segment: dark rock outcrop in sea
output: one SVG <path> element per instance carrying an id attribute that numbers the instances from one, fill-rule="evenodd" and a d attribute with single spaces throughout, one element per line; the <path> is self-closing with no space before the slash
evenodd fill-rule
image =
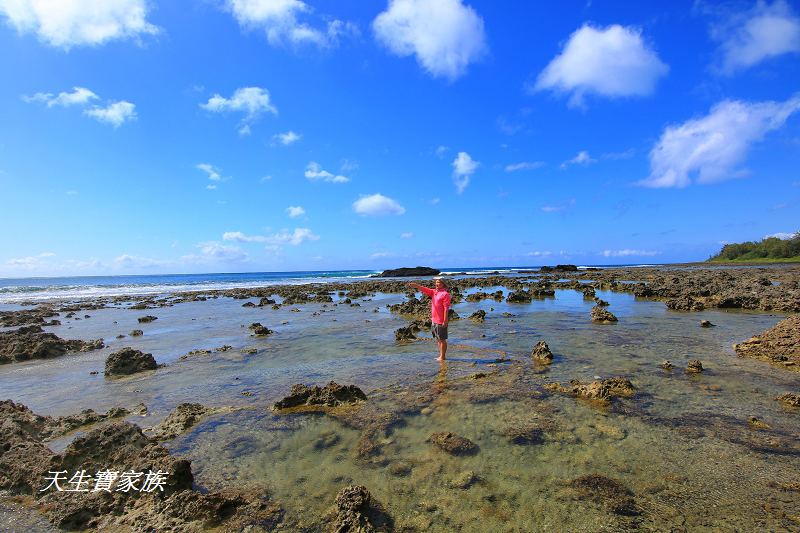
<path id="1" fill-rule="evenodd" d="M 332 381 L 324 387 L 317 386 L 309 387 L 302 384 L 293 385 L 291 389 L 290 394 L 273 405 L 273 410 L 279 410 L 303 406 L 336 407 L 345 404 L 350 404 L 368 400 L 366 396 L 361 389 L 354 385 L 340 385 Z"/>
<path id="2" fill-rule="evenodd" d="M 152 354 L 143 352 L 129 347 L 126 347 L 109 355 L 105 362 L 105 376 L 119 376 L 128 375 L 149 370 L 156 370 L 158 366 Z"/>
<path id="3" fill-rule="evenodd" d="M 394 531 L 394 522 L 381 503 L 375 499 L 364 486 L 356 485 L 350 485 L 340 490 L 335 497 L 334 507 L 326 515 L 325 520 L 328 524 L 327 530 L 338 533 L 366 533 L 389 532 Z"/>
<path id="4" fill-rule="evenodd" d="M 46 325 L 44 319 L 59 315 L 50 305 L 40 305 L 33 309 L 25 309 L 13 311 L 0 311 L 0 327 L 15 327 L 29 325 Z"/>
<path id="5" fill-rule="evenodd" d="M 417 339 L 416 334 L 420 329 L 415 322 L 407 326 L 398 328 L 395 332 L 395 338 L 396 342 L 405 342 L 412 341 Z"/>
<path id="6" fill-rule="evenodd" d="M 581 382 L 577 380 L 571 380 L 567 386 L 563 386 L 559 383 L 555 382 L 546 384 L 545 388 L 549 390 L 571 395 L 579 398 L 606 403 L 617 397 L 630 397 L 635 394 L 636 389 L 628 379 L 620 377 L 615 377 L 602 380 L 597 380 L 589 382 Z"/>
<path id="7" fill-rule="evenodd" d="M 688 361 L 686 369 L 687 373 L 693 373 L 695 374 L 704 372 L 703 366 L 700 360 L 694 359 Z"/>
<path id="8" fill-rule="evenodd" d="M 32 359 L 46 359 L 58 357 L 70 352 L 84 352 L 104 348 L 103 339 L 89 341 L 75 340 L 65 340 L 52 333 L 45 333 L 40 326 L 33 325 L 21 327 L 15 330 L 0 332 L 0 364 L 24 361 Z"/>
<path id="9" fill-rule="evenodd" d="M 151 437 L 160 441 L 173 439 L 196 424 L 204 417 L 214 413 L 220 412 L 222 410 L 204 406 L 202 404 L 186 402 L 178 405 L 161 423 L 151 429 Z"/>
<path id="10" fill-rule="evenodd" d="M 147 316 L 140 317 L 137 319 L 139 323 L 149 323 L 154 321 L 158 319 L 158 317 L 151 315 L 145 315 Z"/>
<path id="11" fill-rule="evenodd" d="M 486 313 L 484 310 L 480 310 L 475 311 L 472 315 L 470 315 L 469 319 L 477 323 L 482 323 L 485 321 Z"/>
<path id="12" fill-rule="evenodd" d="M 588 474 L 574 479 L 569 482 L 569 486 L 575 490 L 580 498 L 587 499 L 604 506 L 616 514 L 632 516 L 637 515 L 641 512 L 636 505 L 633 492 L 618 480 L 598 474 Z"/>
<path id="13" fill-rule="evenodd" d="M 544 441 L 544 432 L 542 428 L 536 425 L 524 425 L 522 426 L 511 426 L 503 430 L 502 434 L 506 437 L 511 444 L 522 445 L 531 445 L 542 444 Z"/>
<path id="14" fill-rule="evenodd" d="M 800 313 L 784 319 L 768 330 L 741 343 L 734 345 L 734 349 L 739 356 L 759 359 L 784 368 L 795 371 L 800 371 Z"/>
<path id="15" fill-rule="evenodd" d="M 251 324 L 248 329 L 253 332 L 253 335 L 258 336 L 265 336 L 269 335 L 273 333 L 273 331 L 264 326 L 260 323 L 256 322 Z"/>
<path id="16" fill-rule="evenodd" d="M 395 269 L 384 270 L 378 277 L 401 277 L 424 276 L 435 276 L 441 274 L 440 270 L 430 267 L 416 266 L 418 267 L 403 267 Z"/>
<path id="17" fill-rule="evenodd" d="M 597 305 L 591 309 L 591 321 L 598 323 L 605 323 L 609 324 L 618 322 L 617 317 L 612 313 L 602 306 Z"/>
<path id="18" fill-rule="evenodd" d="M 786 393 L 776 397 L 776 400 L 779 401 L 787 407 L 800 408 L 800 394 L 790 393 Z"/>

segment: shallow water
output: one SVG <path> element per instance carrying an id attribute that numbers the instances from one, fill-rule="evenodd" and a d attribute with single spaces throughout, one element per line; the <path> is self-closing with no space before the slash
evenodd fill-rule
<path id="1" fill-rule="evenodd" d="M 394 343 L 394 330 L 407 322 L 385 308 L 402 296 L 378 294 L 359 306 L 307 304 L 279 308 L 242 308 L 243 300 L 220 298 L 145 311 L 102 309 L 79 321 L 61 318 L 62 326 L 46 328 L 65 338 L 105 338 L 109 347 L 99 351 L 0 367 L 0 395 L 28 405 L 36 412 L 55 415 L 146 403 L 151 414 L 130 419 L 147 428 L 183 401 L 242 408 L 228 414 L 212 416 L 168 445 L 173 451 L 192 459 L 198 485 L 209 489 L 266 485 L 286 510 L 292 528 L 314 528 L 340 488 L 350 483 L 365 484 L 395 519 L 396 525 L 438 531 L 613 531 L 629 529 L 691 531 L 784 531 L 800 528 L 800 492 L 785 487 L 800 482 L 800 413 L 784 410 L 773 397 L 798 388 L 798 374 L 737 357 L 730 346 L 779 322 L 781 315 L 713 310 L 695 313 L 671 312 L 661 302 L 638 300 L 628 294 L 598 291 L 620 322 L 605 326 L 589 322 L 591 302 L 575 291 L 558 290 L 555 297 L 518 305 L 490 300 L 453 306 L 463 319 L 451 323 L 449 361 L 442 369 L 434 360 L 435 345 L 428 339 L 404 345 Z M 329 415 L 273 415 L 268 407 L 287 393 L 292 383 L 323 384 L 331 380 L 359 385 L 370 398 L 367 408 L 399 415 L 401 422 L 378 438 L 379 455 L 366 461 L 355 456 L 361 433 Z M 604 378 L 619 375 L 630 378 L 639 393 L 604 409 L 544 390 L 545 382 Z M 569 480 L 595 473 L 615 478 L 633 492 L 639 515 L 624 517 L 570 487 Z M 102 374 L 104 357 L 125 345 L 151 352 L 165 368 L 128 378 L 107 380 Z M 473 440 L 481 449 L 474 457 L 451 457 L 425 441 L 435 431 L 452 431 Z M 509 426 L 528 424 L 546 426 L 543 444 L 515 445 L 501 434 Z M 539 340 L 546 340 L 555 354 L 555 362 L 545 369 L 530 362 L 530 348 Z M 469 489 L 452 488 L 449 483 L 467 470 L 477 477 Z M 246 325 L 258 321 L 275 331 L 266 338 L 251 337 Z M 700 359 L 707 371 L 695 377 L 683 372 L 688 359 Z M 179 359 L 191 350 L 225 346 L 231 350 Z M 479 308 L 487 311 L 486 323 L 476 324 L 465 318 Z M 755 415 L 771 428 L 757 431 L 747 423 Z M 112 338 L 133 329 L 144 329 L 143 337 Z M 156 322 L 138 325 L 137 316 L 158 315 Z M 422 413 L 418 402 L 409 410 L 408 398 L 425 397 Z M 658 366 L 666 358 L 676 366 L 670 373 Z M 490 374 L 480 381 L 468 378 L 478 371 Z M 717 327 L 699 328 L 700 319 L 708 319 Z M 492 364 L 498 356 L 508 356 L 509 364 Z M 259 349 L 253 356 L 241 353 L 247 346 Z M 52 444 L 58 450 L 68 438 Z"/>

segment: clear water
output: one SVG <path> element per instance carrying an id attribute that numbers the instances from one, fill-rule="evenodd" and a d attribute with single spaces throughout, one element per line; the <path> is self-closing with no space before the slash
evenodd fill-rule
<path id="1" fill-rule="evenodd" d="M 798 374 L 737 357 L 729 346 L 779 322 L 781 315 L 710 310 L 698 313 L 670 312 L 661 302 L 637 301 L 631 295 L 598 291 L 620 323 L 600 326 L 589 321 L 591 302 L 575 291 L 557 291 L 555 297 L 521 305 L 487 300 L 454 306 L 463 318 L 480 308 L 488 312 L 483 325 L 464 319 L 451 323 L 450 361 L 441 367 L 434 359 L 434 344 L 428 339 L 404 345 L 394 344 L 394 330 L 407 322 L 385 309 L 403 297 L 379 294 L 359 306 L 308 304 L 275 309 L 241 307 L 245 301 L 222 298 L 143 312 L 119 309 L 88 311 L 92 318 L 77 321 L 61 318 L 63 325 L 47 328 L 66 338 L 105 338 L 109 346 L 101 351 L 0 367 L 0 396 L 24 403 L 39 413 L 56 415 L 146 403 L 151 415 L 130 418 L 145 427 L 155 424 L 181 401 L 239 408 L 231 413 L 209 417 L 167 446 L 192 460 L 198 485 L 211 489 L 266 484 L 285 509 L 290 526 L 314 528 L 340 488 L 350 483 L 365 484 L 401 526 L 431 531 L 618 531 L 627 529 L 693 531 L 788 531 L 800 529 L 800 493 L 790 485 L 800 483 L 800 414 L 783 408 L 773 397 L 798 388 Z M 326 415 L 276 416 L 268 408 L 295 383 L 323 384 L 331 380 L 359 385 L 371 399 L 363 408 L 366 417 L 392 412 L 403 422 L 388 433 L 377 435 L 378 455 L 366 461 L 355 454 L 362 432 Z M 543 389 L 545 382 L 616 376 L 629 377 L 639 393 L 605 410 Z M 604 503 L 581 497 L 568 481 L 593 472 L 615 478 L 632 490 L 640 516 L 616 516 Z M 165 369 L 112 381 L 102 376 L 104 357 L 124 345 L 151 352 Z M 435 431 L 452 431 L 473 440 L 481 449 L 474 457 L 451 457 L 425 441 Z M 512 444 L 501 434 L 507 427 L 530 424 L 546 426 L 544 444 L 524 446 Z M 555 354 L 555 362 L 545 369 L 530 362 L 530 348 L 539 340 L 546 340 Z M 473 471 L 479 480 L 467 489 L 452 488 L 450 482 L 466 471 Z M 682 372 L 688 359 L 701 359 L 707 372 L 693 377 Z M 256 340 L 246 326 L 259 321 L 276 333 Z M 190 350 L 214 348 L 230 344 L 231 350 L 179 359 Z M 771 429 L 755 430 L 746 421 L 755 415 Z M 159 316 L 155 322 L 139 325 L 135 319 L 145 313 Z M 112 338 L 133 329 L 144 329 L 143 337 Z M 665 358 L 676 364 L 671 374 L 658 366 Z M 489 364 L 502 354 L 512 360 L 507 364 Z M 700 319 L 708 319 L 718 327 L 699 328 Z M 476 371 L 489 374 L 482 380 L 469 379 Z M 253 356 L 241 353 L 248 346 L 259 349 Z M 57 449 L 67 444 L 67 438 L 51 443 Z"/>

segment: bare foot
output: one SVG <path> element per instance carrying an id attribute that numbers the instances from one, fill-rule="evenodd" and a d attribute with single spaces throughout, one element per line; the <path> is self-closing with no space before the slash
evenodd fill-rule
<path id="1" fill-rule="evenodd" d="M 442 362 L 443 362 L 447 359 L 440 357 L 435 360 Z"/>

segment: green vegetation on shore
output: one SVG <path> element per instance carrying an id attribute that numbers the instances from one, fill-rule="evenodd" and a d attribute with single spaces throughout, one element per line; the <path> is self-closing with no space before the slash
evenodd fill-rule
<path id="1" fill-rule="evenodd" d="M 752 241 L 741 243 L 726 244 L 718 254 L 708 259 L 709 262 L 743 262 L 750 263 L 773 262 L 800 262 L 800 230 L 790 239 L 782 239 L 775 237 L 765 238 L 758 242 Z"/>

